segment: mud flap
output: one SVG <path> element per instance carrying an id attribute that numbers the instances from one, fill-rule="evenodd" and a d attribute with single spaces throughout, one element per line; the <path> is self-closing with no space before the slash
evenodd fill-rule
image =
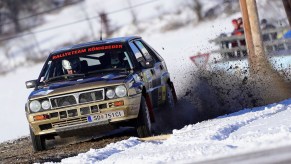
<path id="1" fill-rule="evenodd" d="M 146 104 L 147 104 L 150 116 L 151 122 L 154 123 L 155 122 L 155 118 L 153 108 L 153 106 L 151 102 L 150 97 L 147 93 L 145 96 L 146 100 Z"/>
<path id="2" fill-rule="evenodd" d="M 174 83 L 170 81 L 168 82 L 170 87 L 171 87 L 172 94 L 174 99 L 174 103 L 177 104 L 178 101 L 176 93 L 175 88 L 173 84 Z"/>

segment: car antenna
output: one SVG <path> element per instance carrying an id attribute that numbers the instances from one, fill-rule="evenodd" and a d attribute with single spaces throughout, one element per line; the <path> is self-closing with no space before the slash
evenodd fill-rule
<path id="1" fill-rule="evenodd" d="M 102 21 L 103 23 L 101 16 L 100 19 L 100 26 L 101 24 L 100 31 L 100 39 L 102 42 L 102 26 L 103 28 Z"/>

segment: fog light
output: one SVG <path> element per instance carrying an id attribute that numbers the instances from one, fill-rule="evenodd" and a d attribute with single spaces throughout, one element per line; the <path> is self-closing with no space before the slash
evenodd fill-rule
<path id="1" fill-rule="evenodd" d="M 33 117 L 35 122 L 36 121 L 37 121 L 49 119 L 49 115 L 37 115 Z"/>

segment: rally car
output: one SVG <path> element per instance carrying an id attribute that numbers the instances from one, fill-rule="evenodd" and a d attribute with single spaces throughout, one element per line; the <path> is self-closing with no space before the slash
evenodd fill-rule
<path id="1" fill-rule="evenodd" d="M 32 144 L 35 151 L 41 151 L 46 149 L 46 140 L 55 139 L 56 136 L 63 137 L 69 137 L 81 135 L 97 135 L 121 126 L 131 126 L 136 128 L 138 137 L 146 137 L 151 135 L 151 125 L 155 120 L 155 110 L 172 110 L 177 102 L 177 98 L 176 93 L 164 60 L 157 52 L 139 37 L 121 37 L 110 39 L 102 40 L 75 45 L 63 48 L 55 51 L 51 53 L 45 63 L 37 80 L 31 80 L 26 82 L 26 88 L 35 88 L 29 96 L 25 107 L 27 119 L 29 123 Z"/>

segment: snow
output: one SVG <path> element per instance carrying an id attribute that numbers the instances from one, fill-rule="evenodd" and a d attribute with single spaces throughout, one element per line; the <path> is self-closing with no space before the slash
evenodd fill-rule
<path id="1" fill-rule="evenodd" d="M 92 149 L 85 153 L 80 154 L 74 157 L 64 159 L 60 162 L 64 164 L 75 163 L 178 163 L 190 163 L 212 159 L 249 152 L 291 145 L 291 119 L 291 99 L 274 104 L 251 109 L 245 109 L 235 113 L 219 117 L 215 119 L 201 122 L 193 125 L 189 125 L 179 130 L 174 130 L 170 138 L 164 141 L 156 141 L 142 142 L 137 138 L 132 138 L 115 143 L 112 143 L 101 149 Z"/>
<path id="2" fill-rule="evenodd" d="M 37 65 L 33 66 L 15 70 L 15 71 L 1 78 L 0 79 L 0 88 L 1 92 L 0 97 L 1 101 L 1 105 L 0 124 L 1 122 L 0 131 L 1 133 L 0 138 L 0 142 L 12 139 L 16 139 L 29 134 L 29 128 L 25 113 L 25 104 L 27 100 L 28 95 L 30 94 L 31 90 L 26 89 L 25 85 L 25 81 L 31 80 L 37 78 L 37 74 L 41 72 L 42 64 Z"/>

